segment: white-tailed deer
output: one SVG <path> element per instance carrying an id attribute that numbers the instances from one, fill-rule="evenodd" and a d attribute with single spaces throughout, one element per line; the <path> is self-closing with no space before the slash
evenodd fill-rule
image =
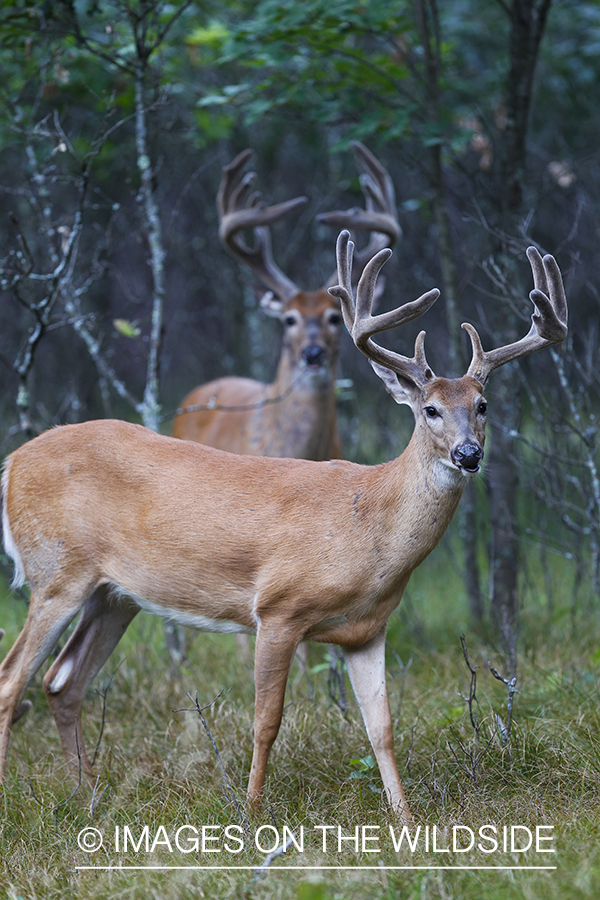
<path id="1" fill-rule="evenodd" d="M 31 600 L 26 625 L 0 667 L 0 775 L 4 772 L 11 721 L 29 681 L 75 616 L 82 613 L 72 635 L 45 675 L 43 683 L 69 764 L 77 770 L 79 745 L 82 770 L 90 774 L 81 728 L 82 700 L 87 687 L 141 609 L 202 630 L 256 632 L 254 748 L 248 791 L 248 801 L 257 802 L 263 789 L 268 756 L 279 729 L 290 662 L 300 640 L 340 644 L 391 806 L 406 820 L 409 814 L 394 755 L 392 728 L 385 678 L 385 635 L 387 619 L 398 604 L 411 574 L 437 544 L 455 512 L 467 479 L 478 473 L 483 453 L 486 413 L 483 388 L 491 369 L 565 338 L 567 311 L 560 273 L 554 258 L 527 250 L 534 277 L 532 326 L 527 336 L 513 344 L 484 353 L 474 327 L 467 325 L 474 353 L 466 376 L 452 380 L 436 377 L 426 362 L 422 331 L 411 359 L 375 344 L 372 335 L 422 315 L 440 295 L 436 289 L 392 312 L 370 315 L 377 274 L 391 251 L 382 249 L 366 266 L 353 301 L 351 283 L 351 246 L 344 231 L 338 242 L 339 286 L 331 290 L 341 300 L 344 318 L 357 346 L 366 354 L 396 401 L 412 406 L 416 428 L 400 458 L 372 467 L 336 460 L 325 462 L 240 456 L 159 435 L 127 422 L 104 420 L 56 428 L 27 443 L 7 459 L 2 482 L 4 547 L 15 564 L 15 583 L 30 582 Z"/>
<path id="2" fill-rule="evenodd" d="M 217 198 L 221 240 L 232 255 L 250 268 L 268 290 L 261 300 L 261 306 L 266 313 L 279 318 L 283 326 L 283 343 L 274 383 L 266 384 L 243 377 L 225 377 L 197 387 L 181 401 L 181 410 L 174 422 L 172 436 L 200 442 L 216 448 L 242 454 L 322 460 L 342 457 L 337 425 L 335 386 L 342 318 L 338 301 L 324 288 L 311 292 L 303 291 L 280 270 L 272 256 L 269 226 L 307 202 L 307 198 L 299 197 L 268 208 L 253 189 L 256 174 L 252 172 L 240 176 L 253 151 L 245 150 L 224 168 Z M 394 187 L 389 174 L 367 148 L 356 141 L 353 145 L 358 164 L 362 168 L 361 183 L 366 199 L 366 208 L 334 211 L 319 216 L 320 221 L 339 227 L 370 232 L 371 237 L 357 264 L 357 269 L 377 251 L 394 243 L 401 233 L 396 214 Z M 242 231 L 253 230 L 254 246 L 249 248 L 242 236 Z"/>

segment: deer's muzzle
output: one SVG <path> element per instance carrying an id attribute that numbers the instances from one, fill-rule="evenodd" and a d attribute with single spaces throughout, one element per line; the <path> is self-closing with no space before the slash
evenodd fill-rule
<path id="1" fill-rule="evenodd" d="M 326 357 L 326 350 L 320 346 L 315 344 L 305 347 L 302 351 L 302 357 L 309 367 L 320 367 L 325 363 Z"/>
<path id="2" fill-rule="evenodd" d="M 479 472 L 480 464 L 484 454 L 482 447 L 477 442 L 466 442 L 456 446 L 452 451 L 451 456 L 453 463 L 458 467 L 468 472 L 472 473 Z"/>

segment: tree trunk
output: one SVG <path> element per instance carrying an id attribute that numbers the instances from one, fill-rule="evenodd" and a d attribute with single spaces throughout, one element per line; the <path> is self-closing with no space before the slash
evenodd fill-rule
<path id="1" fill-rule="evenodd" d="M 518 467 L 511 458 L 514 452 L 512 432 L 517 427 L 519 386 L 515 368 L 509 366 L 496 373 L 494 383 L 494 404 L 496 421 L 502 422 L 502 428 L 495 431 L 489 469 L 492 540 L 492 554 L 490 570 L 490 590 L 493 621 L 497 625 L 510 668 L 510 677 L 516 674 L 518 564 L 517 507 Z M 502 231 L 509 234 L 517 232 L 526 166 L 526 145 L 535 69 L 540 45 L 551 0 L 514 0 L 510 9 L 509 57 L 510 61 L 505 100 L 507 115 L 506 127 L 499 142 L 500 161 L 498 201 Z M 503 344 L 507 329 L 498 328 L 495 332 Z"/>
<path id="2" fill-rule="evenodd" d="M 429 161 L 430 179 L 433 190 L 433 212 L 437 230 L 443 293 L 449 339 L 448 346 L 450 377 L 460 377 L 466 369 L 461 350 L 461 334 L 458 304 L 458 284 L 455 253 L 452 243 L 451 232 L 442 162 L 442 144 L 436 143 L 429 148 Z M 473 485 L 468 485 L 459 510 L 460 531 L 463 547 L 464 582 L 473 624 L 479 627 L 483 619 L 483 607 L 477 550 L 478 546 Z M 437 0 L 419 0 L 416 6 L 417 22 L 425 54 L 425 73 L 428 104 L 427 114 L 432 123 L 439 121 L 439 106 L 440 36 Z"/>
<path id="3" fill-rule="evenodd" d="M 495 420 L 503 424 L 493 432 L 489 466 L 490 484 L 491 527 L 492 531 L 490 569 L 490 596 L 493 622 L 499 633 L 510 671 L 509 678 L 516 674 L 516 661 L 518 606 L 519 539 L 516 521 L 517 514 L 518 468 L 513 457 L 514 441 L 509 435 L 518 428 L 518 396 L 515 392 L 515 375 L 509 366 L 495 372 L 493 402 Z"/>

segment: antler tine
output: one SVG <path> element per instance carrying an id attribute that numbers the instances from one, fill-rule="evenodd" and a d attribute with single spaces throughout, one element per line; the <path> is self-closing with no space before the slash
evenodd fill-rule
<path id="1" fill-rule="evenodd" d="M 263 283 L 279 300 L 270 302 L 269 309 L 274 312 L 277 308 L 299 292 L 299 288 L 280 270 L 273 259 L 268 225 L 281 219 L 308 202 L 308 197 L 297 197 L 272 206 L 267 206 L 263 201 L 260 193 L 252 190 L 256 179 L 256 172 L 249 172 L 239 180 L 240 172 L 254 153 L 249 149 L 239 154 L 233 161 L 224 167 L 217 197 L 217 207 L 220 221 L 219 228 L 220 239 L 232 255 L 239 259 L 256 273 Z M 249 247 L 240 233 L 249 229 L 253 230 L 255 242 L 253 247 Z"/>
<path id="2" fill-rule="evenodd" d="M 354 328 L 357 335 L 364 333 L 372 334 L 382 329 L 376 326 L 377 320 L 381 320 L 391 314 L 385 313 L 379 316 L 373 317 L 372 311 L 375 287 L 378 275 L 382 267 L 392 255 L 391 249 L 384 248 L 372 257 L 365 267 L 361 276 L 357 287 L 355 320 Z"/>
<path id="3" fill-rule="evenodd" d="M 370 358 L 386 366 L 401 375 L 408 376 L 419 388 L 435 377 L 426 360 L 424 349 L 425 331 L 420 332 L 415 343 L 415 354 L 413 358 L 409 358 L 382 347 L 372 340 L 372 335 L 406 323 L 424 314 L 440 296 L 439 289 L 432 289 L 414 301 L 409 302 L 394 310 L 375 316 L 371 315 L 374 289 L 377 275 L 381 267 L 391 254 L 391 250 L 387 248 L 380 251 L 366 266 L 358 286 L 356 305 L 357 309 L 353 335 L 356 346 Z"/>
<path id="4" fill-rule="evenodd" d="M 355 231 L 367 231 L 371 233 L 368 246 L 354 255 L 354 273 L 357 278 L 365 265 L 379 250 L 392 245 L 400 238 L 402 231 L 397 218 L 394 186 L 390 175 L 377 159 L 362 143 L 355 140 L 352 144 L 358 164 L 365 170 L 360 176 L 361 187 L 365 196 L 366 209 L 356 207 L 346 210 L 336 210 L 317 215 L 317 221 L 336 227 L 346 228 Z M 335 280 L 335 273 L 327 284 Z"/>
<path id="5" fill-rule="evenodd" d="M 355 227 L 365 228 L 373 232 L 369 244 L 359 255 L 366 260 L 384 246 L 392 246 L 402 236 L 402 230 L 397 219 L 395 189 L 390 175 L 375 156 L 361 142 L 355 141 L 352 146 L 358 161 L 365 171 L 360 177 L 361 186 L 366 198 L 367 213 L 364 217 L 364 224 L 356 224 Z"/>
<path id="6" fill-rule="evenodd" d="M 395 201 L 395 194 L 392 180 L 385 168 L 369 149 L 361 141 L 352 141 L 352 147 L 355 155 L 362 165 L 365 170 L 372 176 L 373 181 L 380 186 L 390 205 Z"/>
<path id="7" fill-rule="evenodd" d="M 415 343 L 415 349 L 414 362 L 419 368 L 425 372 L 427 381 L 433 379 L 435 376 L 428 364 L 425 355 L 424 344 L 426 333 L 423 329 L 417 336 Z"/>
<path id="8" fill-rule="evenodd" d="M 356 303 L 353 298 L 351 285 L 352 251 L 353 245 L 346 230 L 338 236 L 337 250 L 339 285 L 329 289 L 330 293 L 340 299 L 345 322 L 355 344 L 370 359 L 387 367 L 421 386 L 435 377 L 426 360 L 424 350 L 425 331 L 420 333 L 415 343 L 415 357 L 408 358 L 380 346 L 371 339 L 373 334 L 405 323 L 425 313 L 439 297 L 439 290 L 434 289 L 394 310 L 375 316 L 371 314 L 377 278 L 381 269 L 393 252 L 388 248 L 382 249 L 371 259 L 365 268 L 358 284 Z"/>
<path id="9" fill-rule="evenodd" d="M 229 210 L 230 204 L 230 195 L 236 183 L 237 176 L 241 170 L 253 155 L 253 149 L 246 149 L 237 155 L 232 162 L 222 168 L 222 175 L 217 195 L 217 207 L 220 219 Z"/>
<path id="10" fill-rule="evenodd" d="M 524 338 L 511 344 L 485 352 L 476 329 L 468 323 L 463 323 L 462 327 L 468 332 L 472 346 L 472 359 L 467 374 L 484 385 L 492 370 L 513 360 L 562 341 L 566 338 L 568 314 L 566 297 L 559 267 L 553 256 L 547 255 L 542 258 L 535 247 L 529 247 L 526 252 L 533 273 L 534 287 L 529 296 L 534 306 L 530 330 Z"/>
<path id="11" fill-rule="evenodd" d="M 337 268 L 339 284 L 328 289 L 329 293 L 339 299 L 344 322 L 348 331 L 352 336 L 356 312 L 351 281 L 354 244 L 350 239 L 350 234 L 346 229 L 339 234 L 336 244 L 336 250 Z"/>
<path id="12" fill-rule="evenodd" d="M 228 206 L 223 212 L 224 217 L 230 212 L 258 206 L 261 201 L 261 192 L 252 190 L 257 178 L 256 172 L 252 171 L 245 174 L 238 184 L 234 186 L 230 193 L 229 198 Z"/>
<path id="13" fill-rule="evenodd" d="M 568 310 L 566 296 L 560 270 L 554 257 L 548 254 L 542 259 L 539 253 L 535 247 L 529 247 L 526 252 L 534 275 L 534 294 L 536 294 L 536 304 L 540 309 L 538 301 L 545 302 L 539 297 L 540 293 L 551 299 L 552 309 L 560 325 L 560 329 L 563 333 L 562 340 L 566 337 L 568 324 Z"/>

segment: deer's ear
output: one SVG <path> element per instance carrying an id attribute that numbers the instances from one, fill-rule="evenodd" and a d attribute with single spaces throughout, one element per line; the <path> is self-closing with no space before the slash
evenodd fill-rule
<path id="1" fill-rule="evenodd" d="M 260 295 L 259 304 L 261 309 L 268 315 L 272 317 L 278 318 L 281 316 L 283 309 L 283 302 L 271 291 L 264 292 L 260 290 Z M 257 288 L 257 296 L 259 292 Z"/>
<path id="2" fill-rule="evenodd" d="M 418 387 L 408 378 L 402 377 L 389 368 L 370 359 L 369 361 L 373 369 L 382 381 L 386 389 L 394 399 L 396 403 L 408 405 L 412 408 L 417 396 L 420 392 Z"/>

